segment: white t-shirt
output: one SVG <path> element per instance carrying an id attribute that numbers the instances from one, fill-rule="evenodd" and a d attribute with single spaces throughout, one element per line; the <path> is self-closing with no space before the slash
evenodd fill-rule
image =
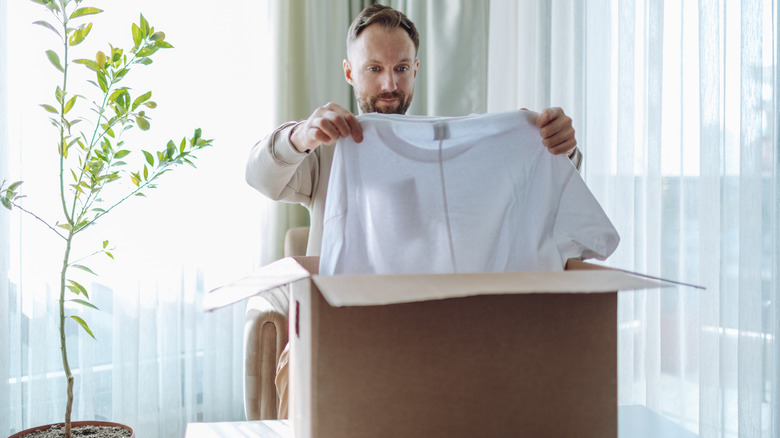
<path id="1" fill-rule="evenodd" d="M 364 141 L 358 145 L 349 137 L 340 139 L 336 146 L 328 187 L 319 275 L 482 272 L 562 270 L 568 258 L 606 258 L 615 250 L 620 237 L 568 158 L 548 152 L 534 123 L 536 114 L 526 110 L 461 117 L 432 117 L 368 114 L 357 117 L 363 129 Z"/>

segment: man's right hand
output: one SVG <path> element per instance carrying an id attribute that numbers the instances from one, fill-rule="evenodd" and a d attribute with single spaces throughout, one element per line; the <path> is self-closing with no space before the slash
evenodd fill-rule
<path id="1" fill-rule="evenodd" d="M 363 139 L 362 129 L 354 114 L 337 104 L 331 102 L 315 110 L 309 118 L 295 126 L 290 136 L 290 140 L 295 148 L 301 152 L 309 152 L 324 144 L 330 144 L 342 137 L 352 136 L 356 143 L 360 143 Z"/>

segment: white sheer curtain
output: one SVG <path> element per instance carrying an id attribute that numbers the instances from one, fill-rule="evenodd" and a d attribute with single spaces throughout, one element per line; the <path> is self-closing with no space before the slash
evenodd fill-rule
<path id="1" fill-rule="evenodd" d="M 90 264 L 100 276 L 92 279 L 92 296 L 101 311 L 79 311 L 90 324 L 98 340 L 94 341 L 73 324 L 67 333 L 76 381 L 75 419 L 106 419 L 131 425 L 140 437 L 182 436 L 187 422 L 242 420 L 242 342 L 244 307 L 236 306 L 205 315 L 201 310 L 202 293 L 261 265 L 264 207 L 244 181 L 244 163 L 250 146 L 271 127 L 271 96 L 270 50 L 267 2 L 162 2 L 145 1 L 94 3 L 107 12 L 94 17 L 92 34 L 79 50 L 79 57 L 91 57 L 110 42 L 122 48 L 132 42 L 130 26 L 142 13 L 177 48 L 157 54 L 154 64 L 132 73 L 137 89 L 153 89 L 158 108 L 152 112 L 152 129 L 138 147 L 180 139 L 199 126 L 216 146 L 201 153 L 197 170 L 189 168 L 163 176 L 160 187 L 145 199 L 132 199 L 95 228 L 87 240 L 110 239 L 116 259 Z M 3 209 L 0 213 L 0 402 L 0 437 L 28 427 L 63 421 L 64 385 L 54 320 L 57 261 L 63 249 L 44 226 L 26 216 Z M 47 207 L 56 196 L 56 141 L 46 115 L 37 105 L 51 100 L 57 80 L 43 51 L 59 43 L 53 33 L 32 23 L 47 13 L 34 2 L 0 0 L 0 179 L 24 180 L 25 206 L 53 219 L 58 211 Z M 75 73 L 70 86 L 81 87 L 81 79 Z M 81 254 L 88 252 L 87 246 L 75 249 Z"/>
<path id="2" fill-rule="evenodd" d="M 704 437 L 776 437 L 780 432 L 778 333 L 780 294 L 778 271 L 780 156 L 778 149 L 778 4 L 776 0 L 711 1 L 613 0 L 566 1 L 546 0 L 522 2 L 495 0 L 490 3 L 490 47 L 488 83 L 488 111 L 525 107 L 563 106 L 572 116 L 585 154 L 584 177 L 620 231 L 622 243 L 608 263 L 615 266 L 707 286 L 707 291 L 679 288 L 620 294 L 619 403 L 645 405 Z"/>

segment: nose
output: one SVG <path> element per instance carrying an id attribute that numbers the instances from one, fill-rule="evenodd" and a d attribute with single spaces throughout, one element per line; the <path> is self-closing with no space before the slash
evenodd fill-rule
<path id="1" fill-rule="evenodd" d="M 382 91 L 386 91 L 391 92 L 396 90 L 397 88 L 395 74 L 392 70 L 388 69 L 382 76 L 381 81 Z"/>

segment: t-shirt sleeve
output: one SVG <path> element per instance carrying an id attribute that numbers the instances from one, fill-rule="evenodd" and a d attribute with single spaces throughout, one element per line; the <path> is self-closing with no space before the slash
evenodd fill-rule
<path id="1" fill-rule="evenodd" d="M 563 182 L 561 195 L 553 231 L 553 236 L 564 264 L 568 258 L 582 259 L 595 258 L 599 260 L 604 260 L 615 251 L 619 242 L 619 235 L 610 220 L 573 166 L 566 162 L 570 169 Z"/>

